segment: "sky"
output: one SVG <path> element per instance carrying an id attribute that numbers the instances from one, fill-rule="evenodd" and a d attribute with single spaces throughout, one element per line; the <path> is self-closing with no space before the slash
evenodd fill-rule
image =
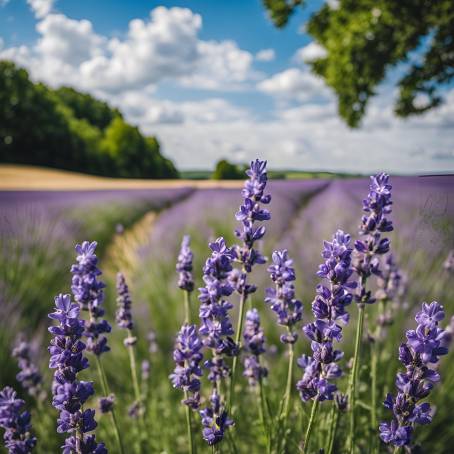
<path id="1" fill-rule="evenodd" d="M 10 59 L 27 68 L 33 80 L 42 81 L 54 87 L 69 85 L 103 99 L 121 110 L 128 121 L 140 127 L 142 133 L 158 136 L 163 152 L 181 169 L 210 169 L 222 157 L 241 164 L 258 157 L 268 160 L 271 168 L 284 169 L 372 172 L 383 170 L 395 173 L 454 172 L 454 87 L 447 87 L 444 105 L 423 115 L 405 120 L 395 118 L 392 109 L 397 90 L 393 84 L 401 71 L 399 67 L 392 71 L 378 88 L 378 94 L 371 102 L 361 128 L 354 130 L 347 127 L 337 115 L 336 98 L 323 81 L 312 74 L 307 62 L 324 52 L 304 31 L 304 21 L 323 4 L 322 0 L 309 1 L 310 6 L 297 12 L 283 30 L 276 29 L 269 20 L 260 0 L 195 0 L 191 1 L 95 0 L 0 0 L 0 58 Z"/>

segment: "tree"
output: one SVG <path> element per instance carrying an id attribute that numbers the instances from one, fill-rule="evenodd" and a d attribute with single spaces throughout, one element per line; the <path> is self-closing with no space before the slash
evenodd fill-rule
<path id="1" fill-rule="evenodd" d="M 237 165 L 231 163 L 224 159 L 217 162 L 216 166 L 211 178 L 216 180 L 233 179 L 244 179 L 245 170 L 244 167 L 240 167 Z"/>
<path id="2" fill-rule="evenodd" d="M 388 70 L 400 63 L 406 63 L 404 73 L 397 84 L 399 93 L 395 106 L 395 113 L 402 117 L 422 113 L 439 105 L 443 99 L 443 87 L 454 79 L 454 2 L 449 0 L 340 0 L 325 3 L 309 20 L 306 28 L 308 32 L 326 51 L 326 55 L 310 62 L 313 71 L 322 77 L 337 95 L 339 115 L 352 127 L 357 127 L 365 113 L 368 101 L 375 93 L 376 87 L 385 77 Z M 305 4 L 304 0 L 262 0 L 276 26 L 284 27 L 297 6 Z M 412 52 L 416 52 L 420 56 L 412 60 Z"/>

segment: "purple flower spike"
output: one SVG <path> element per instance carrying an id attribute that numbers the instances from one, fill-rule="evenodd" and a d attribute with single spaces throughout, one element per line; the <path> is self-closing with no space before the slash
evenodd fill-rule
<path id="1" fill-rule="evenodd" d="M 243 375 L 248 378 L 248 381 L 251 386 L 255 386 L 262 378 L 266 377 L 268 372 L 266 367 L 261 366 L 260 361 L 260 355 L 265 352 L 265 338 L 263 330 L 260 326 L 260 317 L 258 311 L 254 308 L 246 313 L 245 327 L 243 332 L 244 348 L 248 354 L 244 359 L 244 370 Z"/>
<path id="2" fill-rule="evenodd" d="M 117 281 L 116 285 L 117 291 L 117 301 L 116 322 L 119 327 L 123 329 L 132 330 L 134 326 L 131 310 L 131 299 L 128 286 L 126 282 L 125 278 L 123 274 L 119 272 L 117 275 Z"/>
<path id="3" fill-rule="evenodd" d="M 262 161 L 258 160 L 251 162 L 250 168 L 246 172 L 249 178 L 245 182 L 242 194 L 244 200 L 236 215 L 237 221 L 241 222 L 242 229 L 234 231 L 236 235 L 244 243 L 240 246 L 235 246 L 236 259 L 243 265 L 241 270 L 234 270 L 231 277 L 231 282 L 237 292 L 245 297 L 256 291 L 256 285 L 247 284 L 247 273 L 250 273 L 255 264 L 264 264 L 266 259 L 254 246 L 256 242 L 264 237 L 266 230 L 263 225 L 257 227 L 255 223 L 270 220 L 271 216 L 269 210 L 262 208 L 261 204 L 269 204 L 271 200 L 271 195 L 264 195 L 267 182 L 266 161 Z"/>
<path id="4" fill-rule="evenodd" d="M 211 406 L 200 411 L 203 429 L 203 437 L 210 447 L 222 441 L 225 431 L 234 424 L 232 420 L 228 418 L 227 412 L 223 408 L 219 394 L 214 390 L 210 398 Z"/>
<path id="5" fill-rule="evenodd" d="M 80 340 L 84 330 L 84 321 L 79 319 L 80 305 L 72 302 L 70 296 L 60 294 L 55 299 L 55 311 L 49 314 L 50 318 L 57 321 L 58 325 L 50 327 L 49 331 L 53 336 L 49 350 L 51 356 L 49 365 L 50 369 L 56 369 L 54 374 L 53 395 L 52 405 L 60 412 L 57 429 L 59 433 L 77 434 L 77 438 L 73 435 L 66 439 L 63 453 L 81 452 L 89 454 L 93 453 L 100 454 L 107 453 L 102 443 L 97 444 L 93 435 L 85 436 L 85 434 L 94 430 L 96 426 L 93 409 L 82 409 L 88 398 L 94 394 L 92 382 L 79 381 L 76 374 L 89 367 L 88 360 L 83 356 L 87 346 Z M 79 451 L 74 450 L 77 445 Z"/>
<path id="6" fill-rule="evenodd" d="M 31 345 L 22 336 L 12 352 L 13 357 L 17 358 L 20 371 L 16 376 L 17 380 L 21 383 L 22 387 L 29 393 L 29 395 L 40 400 L 44 399 L 46 395 L 42 388 L 42 376 L 38 368 L 33 361 L 31 357 Z"/>
<path id="7" fill-rule="evenodd" d="M 110 350 L 107 344 L 107 339 L 103 334 L 111 332 L 111 327 L 107 321 L 102 318 L 105 312 L 103 308 L 105 283 L 98 281 L 98 276 L 102 274 L 97 267 L 97 257 L 95 253 L 97 243 L 85 241 L 76 245 L 77 259 L 77 263 L 70 268 L 73 275 L 71 288 L 75 301 L 80 304 L 81 309 L 89 312 L 90 320 L 85 322 L 85 328 L 84 335 L 87 339 L 87 350 L 99 356 L 103 353 Z"/>
<path id="8" fill-rule="evenodd" d="M 288 333 L 281 336 L 281 342 L 289 344 L 295 343 L 298 337 L 296 333 L 292 331 L 297 323 L 302 320 L 302 315 L 303 307 L 301 302 L 295 298 L 295 291 L 293 282 L 296 278 L 292 260 L 288 256 L 287 250 L 273 252 L 272 257 L 273 264 L 268 267 L 268 271 L 272 280 L 275 284 L 275 289 L 267 288 L 265 301 L 276 314 L 278 324 L 287 327 Z"/>
<path id="9" fill-rule="evenodd" d="M 396 379 L 396 386 L 398 390 L 396 397 L 388 393 L 383 405 L 393 413 L 392 421 L 388 422 L 382 422 L 379 427 L 380 437 L 384 443 L 396 446 L 409 446 L 411 442 L 411 436 L 416 424 L 429 424 L 432 420 L 432 411 L 429 402 L 417 403 L 421 400 L 426 398 L 435 384 L 440 381 L 439 373 L 429 365 L 439 362 L 439 356 L 447 354 L 448 350 L 444 345 L 445 331 L 437 326 L 444 317 L 444 309 L 437 301 L 429 304 L 423 303 L 421 311 L 417 313 L 415 318 L 418 324 L 416 330 L 408 330 L 406 334 L 407 343 L 401 344 L 399 351 L 399 359 L 405 368 L 405 372 L 398 372 Z"/>
<path id="10" fill-rule="evenodd" d="M 169 376 L 174 387 L 185 391 L 187 396 L 183 403 L 194 409 L 198 409 L 200 402 L 200 397 L 199 392 L 201 384 L 200 379 L 202 372 L 200 365 L 203 356 L 201 352 L 203 345 L 198 335 L 197 330 L 195 325 L 183 325 L 178 335 L 173 356 L 176 366 L 173 373 Z"/>
<path id="11" fill-rule="evenodd" d="M 363 239 L 355 241 L 355 248 L 356 251 L 354 265 L 356 272 L 363 281 L 373 274 L 380 276 L 380 267 L 379 256 L 383 255 L 389 252 L 390 246 L 390 240 L 387 238 L 382 238 L 382 233 L 386 233 L 393 230 L 393 226 L 391 221 L 386 216 L 391 213 L 392 206 L 391 195 L 392 186 L 389 182 L 389 176 L 385 173 L 380 173 L 371 177 L 371 182 L 367 198 L 363 200 L 363 210 L 365 213 L 362 218 L 359 232 Z M 375 299 L 371 297 L 370 292 L 366 292 L 362 285 L 358 299 L 359 304 L 374 303 Z"/>
<path id="12" fill-rule="evenodd" d="M 9 454 L 26 454 L 31 453 L 36 444 L 37 440 L 31 433 L 31 417 L 28 411 L 20 412 L 25 403 L 23 400 L 17 398 L 16 392 L 11 387 L 5 387 L 0 393 L 0 427 L 5 428 L 4 437 L 4 442 Z"/>
<path id="13" fill-rule="evenodd" d="M 180 252 L 177 260 L 176 269 L 179 275 L 178 285 L 180 289 L 190 292 L 194 291 L 194 282 L 192 274 L 193 266 L 193 254 L 190 248 L 190 239 L 189 235 L 185 235 L 182 240 Z"/>
<path id="14" fill-rule="evenodd" d="M 341 377 L 342 372 L 337 363 L 343 356 L 342 352 L 334 348 L 334 341 L 339 342 L 342 338 L 342 327 L 339 323 L 348 324 L 349 316 L 345 309 L 353 300 L 352 289 L 356 288 L 356 283 L 350 280 L 353 272 L 351 261 L 352 248 L 350 246 L 350 236 L 339 229 L 334 235 L 331 242 L 324 242 L 324 248 L 322 254 L 325 262 L 319 266 L 318 276 L 329 281 L 329 288 L 322 284 L 318 285 L 316 291 L 316 296 L 312 304 L 312 311 L 316 320 L 304 326 L 303 331 L 311 342 L 312 356 L 303 355 L 296 364 L 304 370 L 303 378 L 297 383 L 297 388 L 303 401 L 314 399 L 321 401 L 330 400 L 336 397 L 339 408 L 344 408 L 347 404 L 345 397 L 336 393 L 337 387 L 329 381 Z"/>

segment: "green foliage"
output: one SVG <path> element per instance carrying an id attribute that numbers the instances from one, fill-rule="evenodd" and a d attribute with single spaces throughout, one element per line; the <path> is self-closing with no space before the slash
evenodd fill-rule
<path id="1" fill-rule="evenodd" d="M 41 165 L 102 175 L 141 178 L 178 178 L 178 173 L 172 162 L 162 156 L 158 140 L 153 137 L 144 137 L 137 128 L 125 122 L 120 112 L 102 101 L 68 87 L 52 90 L 41 83 L 35 84 L 30 80 L 27 71 L 16 67 L 14 63 L 7 61 L 0 61 L 0 162 Z"/>
<path id="2" fill-rule="evenodd" d="M 403 117 L 424 112 L 442 103 L 441 85 L 449 83 L 454 75 L 454 3 L 450 0 L 431 1 L 421 0 L 340 0 L 338 8 L 333 8 L 326 4 L 311 17 L 307 25 L 307 32 L 328 51 L 326 56 L 311 62 L 312 70 L 322 77 L 337 95 L 339 115 L 352 127 L 357 127 L 363 117 L 370 97 L 374 95 L 376 87 L 384 78 L 388 70 L 399 63 L 408 62 L 411 52 L 416 51 L 423 54 L 417 61 L 409 63 L 398 84 L 399 92 L 395 107 L 395 113 Z M 264 4 L 276 26 L 280 27 L 286 24 L 296 5 L 280 0 L 264 0 Z"/>
<path id="3" fill-rule="evenodd" d="M 223 158 L 217 163 L 214 171 L 211 178 L 216 180 L 235 179 L 244 179 L 245 171 L 244 166 L 239 166 L 229 162 Z"/>

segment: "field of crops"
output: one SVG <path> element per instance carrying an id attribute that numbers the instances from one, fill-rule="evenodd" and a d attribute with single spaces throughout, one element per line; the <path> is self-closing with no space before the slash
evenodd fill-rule
<path id="1" fill-rule="evenodd" d="M 67 453 L 104 453 L 103 446 L 89 447 L 89 432 L 112 453 L 124 454 L 205 452 L 230 453 L 374 453 L 385 452 L 451 453 L 454 440 L 451 410 L 454 405 L 454 353 L 443 354 L 451 339 L 450 317 L 454 314 L 453 264 L 446 261 L 454 245 L 454 177 L 390 177 L 391 196 L 385 183 L 374 193 L 367 178 L 270 181 L 257 169 L 242 193 L 241 188 L 170 187 L 139 189 L 72 191 L 0 191 L 0 387 L 11 386 L 25 402 L 23 408 L 31 412 L 32 431 L 37 440 L 33 453 L 57 453 L 69 437 Z M 79 350 L 73 314 L 62 317 L 64 302 L 59 299 L 56 321 L 47 317 L 54 311 L 54 296 L 71 293 L 82 318 L 89 367 L 66 363 L 62 353 L 50 369 L 48 347 L 52 338 L 63 338 L 73 362 Z M 94 382 L 94 395 L 68 389 L 76 378 L 53 377 L 66 368 L 77 372 L 77 379 Z M 408 340 L 411 359 L 408 363 L 399 347 L 418 323 L 423 347 Z M 433 305 L 424 322 L 414 319 L 424 301 L 442 303 L 446 317 Z M 95 263 L 92 250 L 74 248 L 84 241 L 97 242 Z M 312 304 L 316 295 L 326 301 L 327 314 Z M 124 274 L 130 293 L 121 281 L 117 298 L 116 273 Z M 27 429 L 10 437 L 31 437 L 27 423 L 17 422 Z M 86 409 L 95 409 L 96 430 L 88 413 L 78 420 Z M 108 333 L 96 324 L 105 318 L 113 329 Z M 190 235 L 190 251 L 180 248 L 184 235 Z M 107 398 L 108 390 L 115 395 L 114 414 Z M 382 405 L 388 392 L 396 398 L 388 407 Z M 47 330 L 60 323 L 69 325 L 61 332 Z M 110 351 L 98 351 L 105 335 Z M 358 314 L 363 323 L 362 335 L 357 336 Z M 406 381 L 402 374 L 395 384 L 398 370 L 412 376 Z M 392 421 L 397 425 L 382 426 L 380 439 L 379 423 Z M 363 198 L 374 202 L 363 212 Z M 440 373 L 440 383 L 427 377 Z M 327 270 L 318 274 L 319 266 L 326 262 Z M 7 403 L 0 397 L 0 415 Z M 363 251 L 357 240 L 362 240 L 369 250 Z M 192 332 L 185 321 L 198 325 Z M 320 283 L 331 292 L 323 295 Z M 392 232 L 383 219 L 393 222 Z M 189 301 L 189 313 L 185 312 L 186 297 Z M 227 249 L 217 240 L 223 236 Z M 339 229 L 351 235 L 336 234 Z"/>

